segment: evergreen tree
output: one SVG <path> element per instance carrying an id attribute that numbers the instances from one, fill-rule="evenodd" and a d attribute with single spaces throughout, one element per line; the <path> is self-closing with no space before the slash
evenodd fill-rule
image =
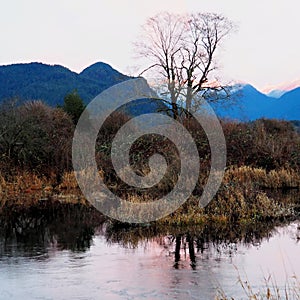
<path id="1" fill-rule="evenodd" d="M 74 91 L 68 94 L 64 97 L 64 103 L 62 107 L 64 111 L 70 115 L 71 116 L 74 123 L 76 125 L 80 117 L 85 108 L 84 102 L 83 101 L 80 96 L 76 90 L 74 90 Z"/>

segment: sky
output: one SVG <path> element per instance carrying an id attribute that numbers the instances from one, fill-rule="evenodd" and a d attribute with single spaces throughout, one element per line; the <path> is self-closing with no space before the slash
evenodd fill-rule
<path id="1" fill-rule="evenodd" d="M 138 63 L 135 56 L 133 42 L 137 40 L 141 31 L 141 25 L 145 23 L 146 19 L 162 11 L 181 13 L 190 12 L 211 12 L 222 13 L 237 24 L 237 31 L 232 34 L 223 45 L 218 57 L 220 69 L 220 77 L 227 81 L 236 81 L 249 83 L 261 90 L 266 91 L 278 87 L 284 88 L 292 82 L 300 82 L 300 40 L 299 36 L 300 24 L 300 0 L 242 0 L 153 0 L 149 1 L 135 0 L 12 0 L 0 0 L 0 38 L 1 42 L 0 59 L 0 66 L 14 63 L 35 61 L 51 64 L 60 64 L 74 71 L 79 72 L 93 63 L 100 61 L 108 63 L 118 70 L 126 74 L 134 75 L 135 67 Z"/>

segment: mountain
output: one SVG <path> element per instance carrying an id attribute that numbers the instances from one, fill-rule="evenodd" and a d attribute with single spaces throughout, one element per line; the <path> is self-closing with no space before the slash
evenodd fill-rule
<path id="1" fill-rule="evenodd" d="M 104 63 L 97 63 L 90 66 L 78 74 L 60 65 L 48 65 L 34 62 L 25 64 L 16 64 L 4 66 L 0 66 L 0 101 L 6 99 L 14 97 L 18 97 L 24 100 L 42 99 L 50 105 L 54 106 L 62 103 L 65 95 L 76 89 L 86 104 L 104 90 L 113 85 L 131 78 L 115 70 L 110 66 Z"/>
<path id="2" fill-rule="evenodd" d="M 253 120 L 261 118 L 273 118 L 289 120 L 300 120 L 300 88 L 297 88 L 285 93 L 280 98 L 271 97 L 260 92 L 252 86 L 248 84 L 240 86 L 240 89 L 234 89 L 229 102 L 231 104 L 224 106 L 217 104 L 212 105 L 218 116 L 233 119 L 244 121 Z"/>
<path id="3" fill-rule="evenodd" d="M 268 96 L 260 92 L 252 86 L 248 84 L 245 84 L 233 89 L 233 91 L 230 96 L 229 104 L 225 106 L 221 104 L 213 104 L 213 108 L 214 108 L 218 116 L 223 117 L 245 121 L 252 120 L 263 117 L 270 118 L 272 115 L 270 108 L 272 104 L 275 99 Z"/>
<path id="4" fill-rule="evenodd" d="M 114 69 L 109 65 L 105 63 L 101 62 L 97 62 L 83 70 L 79 75 L 80 78 L 95 81 L 104 85 L 109 86 L 110 86 L 112 82 L 114 83 L 118 83 L 126 80 L 130 78 Z"/>
<path id="5" fill-rule="evenodd" d="M 277 89 L 275 90 L 270 91 L 272 92 L 267 93 L 267 96 L 275 98 L 279 98 L 288 91 L 282 90 Z"/>
<path id="6" fill-rule="evenodd" d="M 286 93 L 282 96 L 280 97 L 276 103 L 278 108 L 277 111 L 277 117 L 280 118 L 290 120 L 300 120 L 300 87 L 297 88 L 292 90 Z"/>
<path id="7" fill-rule="evenodd" d="M 282 95 L 278 96 L 278 94 L 287 92 L 299 87 L 300 87 L 300 79 L 295 79 L 297 80 L 286 82 L 284 82 L 275 86 L 269 86 L 264 88 L 263 92 L 269 96 L 274 97 L 276 98 L 281 96 Z"/>
<path id="8" fill-rule="evenodd" d="M 41 99 L 51 106 L 62 105 L 65 95 L 76 89 L 79 94 L 86 104 L 104 90 L 118 83 L 132 78 L 121 73 L 114 69 L 109 65 L 102 62 L 98 62 L 88 67 L 78 74 L 60 65 L 50 65 L 34 62 L 33 63 L 6 65 L 8 66 L 0 66 L 0 101 L 14 97 L 18 97 L 24 100 L 32 100 Z M 290 120 L 300 120 L 300 87 L 288 91 L 279 97 L 278 91 L 274 91 L 271 97 L 260 92 L 251 85 L 247 84 L 231 87 L 232 91 L 230 105 L 211 104 L 217 114 L 222 117 L 244 121 L 253 120 L 264 117 L 267 118 L 276 118 Z M 139 113 L 147 113 L 159 110 L 164 110 L 165 104 L 162 102 L 142 99 L 130 107 L 124 107 L 125 111 L 133 116 Z"/>
<path id="9" fill-rule="evenodd" d="M 18 97 L 23 100 L 44 100 L 48 105 L 53 106 L 62 105 L 64 100 L 65 95 L 76 89 L 79 94 L 86 104 L 107 88 L 132 78 L 121 73 L 114 69 L 108 64 L 102 62 L 98 62 L 83 70 L 80 74 L 76 73 L 60 65 L 48 65 L 40 63 L 16 64 L 5 66 L 0 66 L 0 101 L 14 97 Z M 131 102 L 118 109 L 130 116 L 136 116 L 142 114 L 168 110 L 163 101 L 146 98 L 142 98 Z M 149 93 L 155 96 L 153 92 L 146 83 Z"/>

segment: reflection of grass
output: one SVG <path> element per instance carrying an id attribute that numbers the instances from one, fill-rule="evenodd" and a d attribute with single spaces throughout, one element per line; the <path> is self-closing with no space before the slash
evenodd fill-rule
<path id="1" fill-rule="evenodd" d="M 108 223 L 105 233 L 107 240 L 112 243 L 118 243 L 126 247 L 135 248 L 141 243 L 162 238 L 166 236 L 180 237 L 186 237 L 187 235 L 193 238 L 197 246 L 204 249 L 208 249 L 212 246 L 219 246 L 220 249 L 226 248 L 226 245 L 233 243 L 250 244 L 254 243 L 256 244 L 261 242 L 265 238 L 270 238 L 273 234 L 277 233 L 276 226 L 283 226 L 285 222 L 278 222 L 266 223 L 243 224 L 237 227 L 235 224 L 226 224 L 226 226 L 220 223 L 214 222 L 210 222 L 199 225 L 179 226 L 167 225 L 156 222 L 152 224 L 147 224 L 136 226 L 113 222 L 114 223 Z"/>
<path id="2" fill-rule="evenodd" d="M 181 254 L 192 263 L 191 253 L 196 253 L 195 263 L 193 266 L 197 269 L 197 263 L 203 257 L 215 260 L 217 256 L 230 253 L 230 256 L 238 253 L 238 246 L 242 244 L 260 244 L 264 239 L 268 239 L 272 236 L 278 233 L 278 225 L 282 226 L 284 225 L 276 222 L 271 224 L 269 223 L 244 224 L 240 226 L 225 226 L 215 223 L 210 223 L 198 226 L 190 226 L 186 227 L 182 226 L 167 226 L 156 223 L 149 226 L 124 226 L 124 224 L 110 224 L 106 227 L 105 236 L 108 243 L 116 243 L 124 247 L 135 248 L 139 246 L 146 249 L 149 242 L 150 248 L 153 242 L 157 244 L 171 255 L 176 263 L 176 250 L 178 245 L 178 241 L 181 241 L 181 249 L 179 244 L 179 250 L 184 249 Z M 238 274 L 238 280 L 231 283 L 240 286 L 240 296 L 236 298 L 231 298 L 222 287 L 216 282 L 217 292 L 216 300 L 248 299 L 258 300 L 271 299 L 277 300 L 290 299 L 300 299 L 300 284 L 299 279 L 295 276 L 290 277 L 286 276 L 289 279 L 283 287 L 277 285 L 273 277 L 266 277 L 264 281 L 258 287 L 253 285 L 249 282 L 248 278 L 244 278 Z M 232 247 L 233 243 L 237 247 Z M 191 252 L 192 247 L 195 249 Z M 191 245 L 188 241 L 192 241 Z M 201 267 L 201 262 L 198 267 Z"/>
<path id="3" fill-rule="evenodd" d="M 101 227 L 105 219 L 96 209 L 78 204 L 62 203 L 58 201 L 52 200 L 38 202 L 35 206 L 27 207 L 21 206 L 7 207 L 3 207 L 3 213 L 0 219 L 0 231 L 1 253 L 9 253 L 15 256 L 19 252 L 32 247 L 32 253 L 36 253 L 37 249 L 47 251 L 49 247 L 54 246 L 60 249 L 85 250 L 90 247 L 95 231 L 95 227 Z M 17 242 L 18 247 L 11 247 Z"/>
<path id="4" fill-rule="evenodd" d="M 235 226 L 222 226 L 219 224 L 211 223 L 201 226 L 176 227 L 174 226 L 161 226 L 157 223 L 150 226 L 119 226 L 115 224 L 110 224 L 106 227 L 105 236 L 108 243 L 117 243 L 125 247 L 134 248 L 141 246 L 146 249 L 148 244 L 151 246 L 153 242 L 157 243 L 161 248 L 169 252 L 173 257 L 176 263 L 176 252 L 178 241 L 181 241 L 181 249 L 184 249 L 184 259 L 192 260 L 191 253 L 197 253 L 194 267 L 197 268 L 197 263 L 202 257 L 215 259 L 223 253 L 234 255 L 234 251 L 238 251 L 238 247 L 232 247 L 232 243 L 238 246 L 240 244 L 254 244 L 256 245 L 278 233 L 276 226 L 280 223 L 267 224 L 258 224 Z M 268 276 L 258 287 L 253 285 L 249 282 L 248 278 L 243 278 L 238 272 L 237 280 L 231 283 L 240 286 L 240 294 L 243 295 L 236 298 L 230 297 L 222 287 L 216 282 L 217 292 L 216 300 L 228 300 L 247 299 L 259 300 L 270 299 L 274 300 L 293 299 L 300 299 L 300 281 L 296 276 L 286 277 L 288 280 L 284 286 L 279 286 L 274 278 Z M 211 257 L 210 254 L 214 248 L 216 251 Z M 187 250 L 190 255 L 185 255 Z M 191 252 L 192 247 L 195 249 Z M 192 241 L 191 245 L 188 241 Z"/>
<path id="5" fill-rule="evenodd" d="M 239 274 L 238 276 L 238 282 L 246 297 L 242 299 L 257 300 L 281 300 L 300 299 L 300 282 L 296 275 L 289 277 L 288 278 L 284 287 L 279 287 L 274 278 L 270 275 L 266 278 L 265 278 L 261 288 L 257 292 L 246 277 L 245 281 Z M 227 296 L 225 291 L 221 288 L 219 288 L 218 293 L 216 300 L 234 300 L 235 298 Z"/>

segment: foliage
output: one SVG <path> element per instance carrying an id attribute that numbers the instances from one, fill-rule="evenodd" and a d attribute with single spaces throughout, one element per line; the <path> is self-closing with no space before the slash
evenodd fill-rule
<path id="1" fill-rule="evenodd" d="M 291 206 L 280 203 L 265 193 L 261 188 L 279 189 L 300 188 L 300 137 L 290 122 L 263 119 L 248 123 L 237 123 L 229 121 L 221 121 L 227 142 L 228 165 L 222 185 L 214 200 L 204 210 L 199 208 L 198 199 L 202 192 L 210 169 L 210 154 L 208 140 L 201 126 L 192 117 L 179 119 L 191 134 L 196 144 L 200 158 L 201 172 L 195 189 L 189 200 L 176 212 L 160 222 L 167 224 L 203 223 L 212 220 L 220 222 L 237 222 L 262 220 L 293 216 L 294 212 Z M 24 201 L 25 196 L 27 200 L 48 197 L 57 197 L 57 193 L 66 201 L 82 199 L 71 167 L 71 149 L 74 127 L 71 117 L 61 109 L 49 107 L 40 101 L 32 101 L 21 103 L 14 99 L 0 106 L 0 153 L 1 157 L 0 172 L 0 190 L 2 201 L 17 199 Z M 149 173 L 149 157 L 156 153 L 163 155 L 168 165 L 165 175 L 157 185 L 148 189 L 141 189 L 130 187 L 118 177 L 112 164 L 110 154 L 112 142 L 117 132 L 130 118 L 121 112 L 115 112 L 104 123 L 99 133 L 96 145 L 96 160 L 99 170 L 99 174 L 113 193 L 132 202 L 154 201 L 169 193 L 177 183 L 180 166 L 180 160 L 178 150 L 172 142 L 156 134 L 145 135 L 136 140 L 130 148 L 130 166 L 137 174 L 144 175 Z"/>
<path id="2" fill-rule="evenodd" d="M 68 94 L 64 97 L 64 103 L 62 107 L 64 111 L 70 115 L 72 119 L 74 124 L 76 125 L 81 115 L 85 108 L 84 102 L 83 101 L 76 90 L 74 90 L 74 91 Z"/>
<path id="3" fill-rule="evenodd" d="M 56 108 L 51 108 L 40 101 L 31 101 L 20 104 L 15 98 L 1 105 L 0 110 L 0 154 L 2 159 L 0 168 L 6 175 L 11 174 L 18 169 L 29 170 L 47 174 L 55 173 L 59 174 L 64 170 L 69 169 L 71 165 L 70 162 L 71 157 L 70 152 L 74 126 L 70 117 L 60 109 Z"/>
<path id="4" fill-rule="evenodd" d="M 254 122 L 246 123 L 223 122 L 223 128 L 227 143 L 227 157 L 228 165 L 247 165 L 270 170 L 285 167 L 290 167 L 299 171 L 300 163 L 300 136 L 294 129 L 291 123 L 286 121 L 266 119 L 260 119 Z"/>

